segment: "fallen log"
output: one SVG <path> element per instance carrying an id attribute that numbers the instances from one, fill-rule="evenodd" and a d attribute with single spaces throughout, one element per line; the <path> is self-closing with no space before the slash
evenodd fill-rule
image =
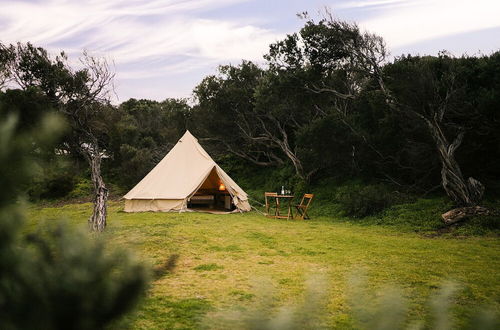
<path id="1" fill-rule="evenodd" d="M 492 211 L 484 207 L 480 206 L 473 206 L 471 207 L 462 207 L 453 209 L 443 214 L 442 215 L 443 222 L 447 225 L 450 225 L 466 219 L 473 216 L 484 215 L 493 215 Z"/>

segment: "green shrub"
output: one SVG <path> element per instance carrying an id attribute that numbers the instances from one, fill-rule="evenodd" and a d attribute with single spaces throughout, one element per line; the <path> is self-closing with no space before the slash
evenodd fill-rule
<path id="1" fill-rule="evenodd" d="M 42 157 L 33 160 L 33 177 L 26 190 L 30 200 L 49 199 L 54 199 L 66 197 L 69 192 L 73 190 L 77 175 L 72 162 L 63 156 L 56 156 L 49 159 L 42 159 Z"/>
<path id="2" fill-rule="evenodd" d="M 452 208 L 452 204 L 445 198 L 441 197 L 441 198 L 434 197 L 425 199 L 423 198 L 406 202 L 400 202 L 399 200 L 397 205 L 393 205 L 384 212 L 383 216 L 371 217 L 364 219 L 367 224 L 396 226 L 400 229 L 406 228 L 415 231 L 432 231 L 437 230 L 443 227 L 443 223 L 441 219 L 441 214 Z"/>
<path id="3" fill-rule="evenodd" d="M 105 240 L 91 239 L 85 231 L 72 229 L 62 223 L 58 225 L 48 223 L 38 231 L 26 235 L 23 243 L 15 245 L 17 249 L 15 258 L 19 259 L 11 270 L 1 272 L 2 281 L 6 284 L 0 291 L 0 297 L 5 299 L 1 305 L 0 320 L 7 329 L 98 329 L 118 319 L 124 314 L 132 310 L 143 295 L 147 286 L 147 270 L 138 259 L 130 255 L 127 251 L 107 248 Z"/>
<path id="4" fill-rule="evenodd" d="M 368 185 L 366 186 L 346 186 L 341 188 L 337 191 L 336 198 L 340 205 L 342 210 L 346 215 L 357 218 L 361 218 L 379 213 L 390 206 L 396 203 L 397 199 L 395 194 L 390 191 L 385 185 Z"/>
<path id="5" fill-rule="evenodd" d="M 63 174 L 56 176 L 52 178 L 46 182 L 44 191 L 40 195 L 40 199 L 52 199 L 65 197 L 69 192 L 73 190 L 74 184 L 74 179 L 72 175 L 67 175 Z"/>
<path id="6" fill-rule="evenodd" d="M 479 216 L 473 217 L 462 222 L 457 224 L 453 234 L 457 236 L 479 236 L 494 235 L 498 235 L 500 231 L 500 215 L 493 215 L 491 216 Z"/>
<path id="7" fill-rule="evenodd" d="M 83 198 L 91 196 L 93 188 L 93 185 L 90 179 L 86 178 L 80 178 L 80 180 L 75 184 L 73 189 L 68 195 L 69 198 Z"/>

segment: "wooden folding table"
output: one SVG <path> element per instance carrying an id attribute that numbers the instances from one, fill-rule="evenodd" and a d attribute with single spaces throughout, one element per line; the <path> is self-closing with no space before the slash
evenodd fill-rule
<path id="1" fill-rule="evenodd" d="M 274 218 L 285 219 L 293 219 L 293 212 L 292 203 L 294 196 L 292 195 L 275 195 L 277 196 L 272 196 L 277 199 L 276 200 L 276 212 Z M 281 215 L 280 210 L 282 207 L 287 209 L 287 215 Z"/>

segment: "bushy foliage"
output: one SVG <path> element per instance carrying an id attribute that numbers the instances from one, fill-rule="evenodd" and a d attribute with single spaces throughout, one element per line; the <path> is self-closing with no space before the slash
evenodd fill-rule
<path id="1" fill-rule="evenodd" d="M 52 199 L 63 198 L 69 195 L 74 188 L 78 173 L 74 165 L 73 160 L 63 156 L 61 157 L 54 156 L 49 160 L 38 159 L 38 163 L 31 183 L 27 192 L 30 200 L 34 201 L 42 199 Z"/>
<path id="2" fill-rule="evenodd" d="M 106 248 L 102 241 L 96 240 L 86 234 L 60 226 L 49 225 L 35 232 L 27 232 L 22 227 L 24 217 L 22 200 L 23 190 L 17 189 L 31 180 L 34 172 L 32 147 L 34 143 L 41 146 L 48 146 L 54 143 L 61 126 L 59 120 L 54 116 L 42 118 L 40 126 L 35 125 L 32 130 L 17 130 L 18 117 L 11 113 L 8 118 L 0 121 L 0 227 L 0 323 L 3 329 L 99 329 L 129 310 L 134 306 L 146 287 L 146 269 L 126 252 L 110 251 Z"/>
<path id="3" fill-rule="evenodd" d="M 86 178 L 80 178 L 74 185 L 72 190 L 71 190 L 67 196 L 67 197 L 72 198 L 84 198 L 90 196 L 90 195 L 92 191 L 92 181 Z"/>
<path id="4" fill-rule="evenodd" d="M 17 245 L 16 253 L 10 257 L 18 259 L 9 271 L 3 273 L 3 280 L 9 285 L 0 294 L 3 302 L 0 317 L 5 328 L 78 329 L 97 329 L 114 320 L 133 307 L 145 288 L 146 269 L 125 252 L 107 251 L 104 241 L 88 239 L 88 234 L 59 225 L 47 224 L 45 227 L 24 237 Z"/>
<path id="5" fill-rule="evenodd" d="M 347 186 L 343 187 L 337 191 L 336 198 L 345 214 L 352 217 L 360 218 L 376 214 L 384 210 L 395 203 L 398 199 L 394 192 L 384 185 L 379 184 L 377 185 L 355 186 Z"/>

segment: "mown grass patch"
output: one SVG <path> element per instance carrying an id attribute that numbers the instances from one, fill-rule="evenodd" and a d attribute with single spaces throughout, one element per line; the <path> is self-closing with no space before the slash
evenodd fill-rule
<path id="1" fill-rule="evenodd" d="M 255 296 L 255 294 L 250 293 L 240 290 L 234 290 L 230 292 L 231 297 L 232 296 L 235 296 L 240 301 L 252 300 Z"/>
<path id="2" fill-rule="evenodd" d="M 211 251 L 224 252 L 242 252 L 242 250 L 239 246 L 235 245 L 229 245 L 227 246 L 210 246 L 208 249 Z"/>
<path id="3" fill-rule="evenodd" d="M 197 266 L 193 268 L 194 270 L 199 272 L 206 271 L 212 271 L 224 269 L 224 267 L 216 264 L 215 263 L 212 263 L 208 264 L 204 264 Z"/>
<path id="4" fill-rule="evenodd" d="M 120 329 L 133 327 L 139 329 L 193 329 L 199 326 L 203 319 L 203 315 L 212 308 L 207 300 L 200 298 L 177 299 L 167 296 L 155 296 L 147 298 L 140 308 L 113 326 L 112 328 Z"/>
<path id="5" fill-rule="evenodd" d="M 429 297 L 436 293 L 444 281 L 451 280 L 458 283 L 459 287 L 452 313 L 457 324 L 465 324 L 477 306 L 487 306 L 500 312 L 500 285 L 497 274 L 500 267 L 500 239 L 495 236 L 458 238 L 428 237 L 397 226 L 379 226 L 367 219 L 362 223 L 344 218 L 317 216 L 308 221 L 268 219 L 257 213 L 218 215 L 195 213 L 140 213 L 130 214 L 121 212 L 123 204 L 112 202 L 109 209 L 108 227 L 101 237 L 111 245 L 130 249 L 153 268 L 162 267 L 171 255 L 177 255 L 174 268 L 164 275 L 156 277 L 144 302 L 135 313 L 126 318 L 127 325 L 134 329 L 189 329 L 201 327 L 208 319 L 217 323 L 218 311 L 233 307 L 250 308 L 262 302 L 262 283 L 269 283 L 265 291 L 274 291 L 270 311 L 279 310 L 281 306 L 300 304 L 304 293 L 304 283 L 310 276 L 321 274 L 326 278 L 327 308 L 324 323 L 327 328 L 351 327 L 353 323 L 349 297 L 349 279 L 357 274 L 367 276 L 366 287 L 371 292 L 384 292 L 387 288 L 398 287 L 409 302 L 408 318 L 415 321 L 429 315 Z M 62 218 L 76 226 L 85 226 L 91 211 L 91 204 L 77 204 L 61 207 L 30 207 L 27 231 L 45 222 Z M 421 204 L 423 215 L 428 211 Z M 405 213 L 403 209 L 394 212 Z"/>

